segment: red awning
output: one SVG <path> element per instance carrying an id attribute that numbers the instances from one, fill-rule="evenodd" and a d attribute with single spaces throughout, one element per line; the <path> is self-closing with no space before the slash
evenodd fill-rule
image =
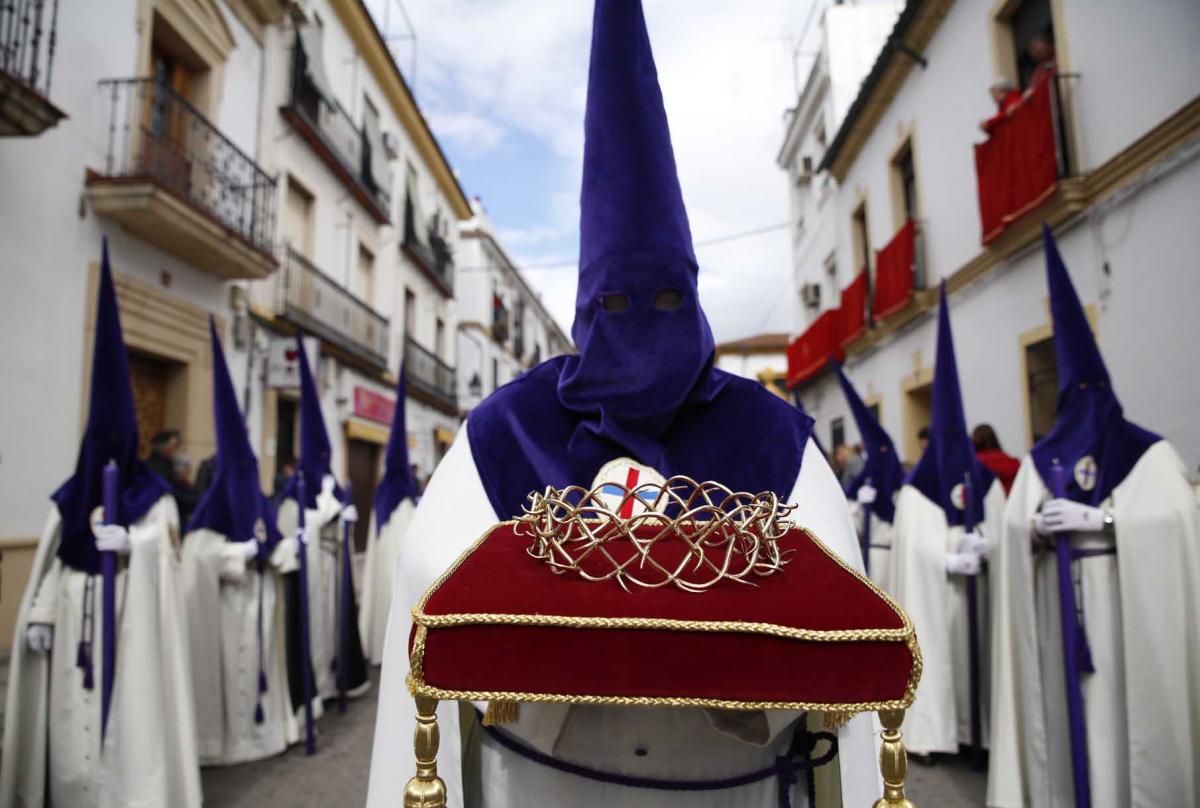
<path id="1" fill-rule="evenodd" d="M 830 356 L 834 356 L 840 361 L 843 357 L 839 342 L 839 334 L 842 315 L 840 309 L 831 309 L 822 313 L 788 348 L 788 386 L 793 387 L 813 377 L 824 369 Z"/>
<path id="2" fill-rule="evenodd" d="M 1056 79 L 1052 74 L 1032 87 L 1028 96 L 1012 109 L 1008 116 L 995 122 L 989 140 L 974 147 L 982 234 L 982 242 L 987 245 L 1014 222 L 1038 206 L 1054 192 L 1058 176 L 1058 155 L 1055 120 L 1055 101 Z"/>
<path id="3" fill-rule="evenodd" d="M 867 325 L 867 301 L 868 279 L 867 271 L 865 267 L 847 287 L 842 290 L 839 309 L 840 317 L 838 340 L 838 348 L 843 348 L 866 331 Z"/>
<path id="4" fill-rule="evenodd" d="M 874 320 L 882 320 L 904 307 L 912 296 L 914 284 L 915 237 L 915 222 L 910 219 L 884 248 L 876 253 L 876 274 L 873 307 Z"/>

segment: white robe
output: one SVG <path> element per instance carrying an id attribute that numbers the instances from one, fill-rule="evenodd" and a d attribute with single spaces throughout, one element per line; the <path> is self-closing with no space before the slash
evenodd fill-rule
<path id="1" fill-rule="evenodd" d="M 670 779 L 704 779 L 743 773 L 769 765 L 790 743 L 790 728 L 800 713 L 777 711 L 744 715 L 726 725 L 727 716 L 700 710 L 592 707 L 522 704 L 519 721 L 503 728 L 531 747 L 602 770 Z M 412 607 L 427 588 L 467 547 L 497 522 L 473 461 L 465 424 L 430 482 L 397 555 L 396 583 L 386 644 L 367 808 L 393 808 L 401 803 L 404 784 L 414 773 L 413 734 L 416 708 L 405 684 Z M 702 808 L 725 806 L 777 806 L 777 781 L 770 779 L 751 786 L 712 792 L 665 792 L 606 785 L 555 771 L 506 752 L 486 737 L 478 745 L 461 743 L 464 735 L 473 735 L 472 724 L 460 725 L 459 704 L 444 701 L 437 707 L 441 739 L 437 768 L 447 787 L 450 806 L 610 808 L 621 805 Z M 794 518 L 860 570 L 861 558 L 842 490 L 819 450 L 810 441 L 790 501 L 800 503 Z M 839 730 L 839 760 L 817 772 L 818 801 L 821 806 L 867 807 L 883 793 L 877 764 L 876 717 L 862 714 Z M 464 801 L 463 745 L 471 756 L 477 752 L 479 772 L 472 771 L 469 785 L 481 791 Z M 793 805 L 804 805 L 803 786 L 798 786 Z M 635 757 L 635 747 L 648 753 Z"/>
<path id="2" fill-rule="evenodd" d="M 314 702 L 338 696 L 337 679 L 333 667 L 337 651 L 337 636 L 339 559 L 342 548 L 341 524 L 338 518 L 343 504 L 333 495 L 321 491 L 317 494 L 316 509 L 307 509 L 305 527 L 306 538 L 310 652 L 314 673 Z M 289 499 L 280 504 L 276 521 L 283 536 L 294 535 L 298 524 L 298 509 L 295 499 Z M 321 709 L 314 704 L 314 718 L 321 716 Z M 303 720 L 303 707 L 297 710 L 298 719 Z"/>
<path id="3" fill-rule="evenodd" d="M 870 538 L 868 574 L 871 580 L 886 592 L 891 592 L 890 570 L 891 564 L 891 552 L 894 528 L 892 524 L 884 521 L 872 512 Z M 864 510 L 861 504 L 850 500 L 849 505 L 861 548 L 862 544 Z"/>
<path id="4" fill-rule="evenodd" d="M 176 547 L 178 516 L 173 498 L 164 495 L 129 531 L 132 548 L 124 569 L 118 573 L 116 672 L 107 732 L 101 750 L 102 578 L 95 575 L 95 616 L 93 642 L 94 688 L 86 691 L 76 662 L 87 574 L 65 567 L 57 557 L 61 518 L 53 507 L 38 545 L 28 587 L 22 599 L 12 647 L 0 783 L 1 808 L 83 807 L 92 808 L 199 808 L 201 801 L 187 646 Z M 30 622 L 54 625 L 53 649 L 48 655 L 28 650 L 25 635 Z"/>
<path id="5" fill-rule="evenodd" d="M 1095 673 L 1082 675 L 1082 687 L 1088 746 L 1092 808 L 1171 808 L 1200 805 L 1200 576 L 1200 515 L 1181 460 L 1170 445 L 1162 440 L 1148 449 L 1103 505 L 1114 515 L 1116 554 L 1079 559 L 1084 617 Z M 1074 805 L 1058 604 L 1057 562 L 1053 552 L 1031 554 L 1031 520 L 1048 493 L 1030 457 L 1026 457 L 1016 478 L 1005 515 L 1003 539 L 995 568 L 998 613 L 994 651 L 993 746 L 986 804 L 995 808 L 1069 808 Z M 1111 546 L 1114 539 L 1099 533 L 1074 534 L 1072 546 Z"/>
<path id="6" fill-rule="evenodd" d="M 394 508 L 382 530 L 378 530 L 373 513 L 364 562 L 361 605 L 359 616 L 359 627 L 366 659 L 380 665 L 383 661 L 384 643 L 394 584 L 394 573 L 399 545 L 403 542 L 414 511 L 414 506 L 411 498 L 406 498 Z"/>
<path id="7" fill-rule="evenodd" d="M 262 575 L 223 535 L 203 528 L 187 534 L 183 544 L 183 581 L 189 626 L 193 689 L 200 761 L 204 766 L 247 762 L 279 754 L 299 739 L 298 728 L 290 706 L 285 641 L 284 607 L 280 571 L 296 565 L 294 546 L 282 541 Z M 262 587 L 262 634 L 267 690 L 259 699 L 259 591 Z M 255 722 L 255 707 L 261 704 L 264 719 L 261 724 Z"/>
<path id="8" fill-rule="evenodd" d="M 912 619 L 921 648 L 924 665 L 914 704 L 907 712 L 903 728 L 905 745 L 914 754 L 956 753 L 960 744 L 970 743 L 969 616 L 966 578 L 946 573 L 946 554 L 956 551 L 964 528 L 947 524 L 944 511 L 913 486 L 905 485 L 897 498 L 889 575 L 890 591 Z M 978 603 L 981 730 L 984 746 L 988 743 L 989 626 L 991 609 L 987 570 L 978 574 L 976 586 Z M 984 497 L 984 517 L 977 529 L 994 549 L 1000 535 L 1005 498 L 1002 486 L 997 479 Z"/>

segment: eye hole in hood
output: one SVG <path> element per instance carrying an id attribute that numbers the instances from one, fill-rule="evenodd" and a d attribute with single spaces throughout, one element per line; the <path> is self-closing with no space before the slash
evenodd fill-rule
<path id="1" fill-rule="evenodd" d="M 661 311 L 673 311 L 679 308 L 683 302 L 683 295 L 678 289 L 672 288 L 665 288 L 657 291 L 654 296 L 653 303 L 655 309 Z"/>

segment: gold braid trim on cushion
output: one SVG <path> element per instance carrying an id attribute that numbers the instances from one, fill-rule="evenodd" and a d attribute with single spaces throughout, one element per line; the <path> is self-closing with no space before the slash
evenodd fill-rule
<path id="1" fill-rule="evenodd" d="M 754 578 L 781 572 L 788 560 L 777 544 L 792 526 L 787 517 L 796 506 L 781 504 L 774 493 L 738 493 L 716 482 L 698 482 L 682 475 L 629 488 L 612 482 L 589 489 L 573 486 L 531 494 L 523 516 L 516 519 L 514 533 L 533 538 L 527 553 L 548 565 L 555 574 L 573 573 L 587 581 L 615 581 L 628 592 L 632 586 L 652 589 L 671 585 L 689 592 L 702 592 L 725 580 L 753 585 Z M 670 564 L 654 548 L 664 541 L 684 543 L 687 552 Z M 619 547 L 625 558 L 616 558 L 612 548 Z"/>
<path id="2" fill-rule="evenodd" d="M 426 591 L 412 612 L 416 630 L 406 682 L 411 694 L 445 700 L 487 701 L 626 706 L 699 707 L 744 710 L 810 710 L 842 714 L 831 721 L 868 711 L 905 709 L 913 703 L 922 672 L 923 662 L 915 630 L 908 616 L 892 597 L 830 549 L 807 528 L 799 527 L 822 552 L 868 587 L 887 604 L 902 621 L 901 629 L 853 629 L 824 631 L 742 621 L 691 621 L 645 618 L 596 618 L 542 615 L 468 614 L 428 615 L 424 610 L 429 599 L 472 553 L 498 528 L 513 523 L 504 522 L 490 528 L 465 551 Z M 874 702 L 824 703 L 764 701 L 760 702 L 681 697 L 631 697 L 496 691 L 454 691 L 434 687 L 424 681 L 423 664 L 427 629 L 455 626 L 490 625 L 539 625 L 589 629 L 626 628 L 703 631 L 739 631 L 811 641 L 903 641 L 910 650 L 913 662 L 904 693 L 899 699 Z"/>

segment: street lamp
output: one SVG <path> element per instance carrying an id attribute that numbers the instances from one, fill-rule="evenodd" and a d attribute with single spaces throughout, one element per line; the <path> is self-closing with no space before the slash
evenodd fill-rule
<path id="1" fill-rule="evenodd" d="M 482 382 L 479 373 L 475 372 L 472 376 L 468 384 L 468 389 L 472 398 L 479 398 L 482 393 Z"/>

